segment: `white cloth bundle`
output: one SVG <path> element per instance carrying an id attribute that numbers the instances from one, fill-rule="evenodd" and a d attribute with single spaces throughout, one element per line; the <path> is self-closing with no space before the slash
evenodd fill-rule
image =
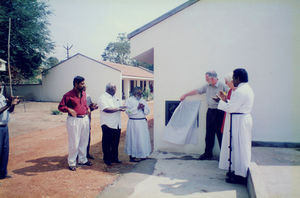
<path id="1" fill-rule="evenodd" d="M 197 117 L 199 113 L 200 103 L 200 101 L 183 100 L 176 109 L 173 114 L 170 120 L 165 129 L 163 136 L 163 140 L 164 140 L 171 143 L 183 145 L 186 144 L 197 144 L 198 142 L 197 123 Z"/>

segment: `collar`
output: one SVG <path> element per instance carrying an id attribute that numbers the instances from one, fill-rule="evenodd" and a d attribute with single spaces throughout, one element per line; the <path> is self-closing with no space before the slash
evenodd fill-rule
<path id="1" fill-rule="evenodd" d="M 219 80 L 218 80 L 215 85 L 208 84 L 210 85 L 208 86 L 217 87 L 219 86 Z"/>
<path id="2" fill-rule="evenodd" d="M 238 86 L 238 88 L 241 87 L 247 83 L 242 82 L 244 83 L 240 83 Z"/>

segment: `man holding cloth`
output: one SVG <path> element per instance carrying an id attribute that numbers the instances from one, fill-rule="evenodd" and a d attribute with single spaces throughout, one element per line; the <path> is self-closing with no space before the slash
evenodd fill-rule
<path id="1" fill-rule="evenodd" d="M 232 142 L 232 167 L 235 172 L 233 176 L 231 174 L 226 180 L 226 182 L 231 183 L 237 183 L 246 184 L 247 173 L 251 158 L 251 136 L 252 122 L 251 111 L 253 106 L 254 98 L 254 94 L 252 89 L 248 83 L 248 75 L 245 69 L 240 68 L 234 70 L 233 75 L 233 83 L 236 89 L 231 95 L 231 99 L 227 101 L 226 96 L 220 91 L 220 98 L 223 100 L 219 100 L 218 109 L 222 110 L 231 114 Z"/>
<path id="2" fill-rule="evenodd" d="M 228 91 L 228 87 L 224 84 L 218 80 L 216 71 L 208 71 L 210 72 L 206 72 L 205 77 L 208 84 L 205 85 L 198 89 L 193 90 L 183 95 L 180 99 L 181 101 L 185 99 L 186 97 L 198 94 L 206 94 L 206 98 L 208 106 L 208 108 L 206 116 L 206 134 L 205 141 L 206 145 L 204 154 L 202 154 L 199 158 L 199 160 L 208 160 L 212 159 L 213 156 L 212 151 L 214 146 L 215 138 L 215 133 L 217 136 L 218 140 L 220 148 L 221 148 L 222 137 L 221 128 L 223 120 L 224 114 L 224 112 L 218 109 L 217 108 L 218 103 L 212 99 L 221 91 L 225 91 L 226 92 Z"/>
<path id="3" fill-rule="evenodd" d="M 76 171 L 76 159 L 78 155 L 78 164 L 81 165 L 91 166 L 92 164 L 89 160 L 88 162 L 86 155 L 89 136 L 89 117 L 88 119 L 89 110 L 87 105 L 85 89 L 85 83 L 84 78 L 80 76 L 76 76 L 73 80 L 73 89 L 65 94 L 59 104 L 58 109 L 62 112 L 68 113 L 67 121 L 68 141 L 69 142 L 68 149 L 69 152 L 68 157 L 68 163 L 70 171 Z"/>

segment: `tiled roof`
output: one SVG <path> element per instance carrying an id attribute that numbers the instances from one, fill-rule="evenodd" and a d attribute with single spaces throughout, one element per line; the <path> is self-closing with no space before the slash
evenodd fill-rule
<path id="1" fill-rule="evenodd" d="M 153 73 L 149 71 L 146 70 L 148 69 L 142 69 L 144 68 L 132 66 L 119 64 L 105 61 L 98 61 L 100 62 L 115 69 L 119 70 L 122 74 L 123 77 L 131 77 L 148 78 L 153 79 L 154 77 Z"/>

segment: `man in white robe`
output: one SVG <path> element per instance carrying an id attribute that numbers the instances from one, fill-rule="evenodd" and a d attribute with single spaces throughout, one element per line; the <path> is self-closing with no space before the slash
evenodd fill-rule
<path id="1" fill-rule="evenodd" d="M 126 112 L 129 118 L 127 125 L 126 137 L 125 144 L 125 151 L 129 156 L 131 162 L 137 162 L 141 160 L 145 159 L 150 155 L 151 151 L 150 134 L 149 136 L 148 124 L 146 119 L 146 115 L 150 114 L 150 110 L 146 101 L 142 97 L 142 90 L 140 87 L 136 87 L 133 92 L 134 96 L 132 96 L 126 101 L 125 106 L 127 107 Z"/>
<path id="2" fill-rule="evenodd" d="M 233 73 L 233 83 L 236 89 L 232 94 L 231 99 L 227 101 L 224 94 L 221 91 L 220 94 L 221 99 L 218 105 L 218 109 L 222 110 L 228 113 L 231 113 L 232 119 L 232 160 L 232 167 L 235 172 L 234 175 L 230 175 L 230 177 L 226 179 L 226 182 L 233 183 L 240 183 L 245 184 L 246 182 L 247 173 L 251 158 L 251 136 L 252 122 L 251 111 L 253 106 L 254 98 L 254 94 L 252 89 L 248 83 L 248 75 L 246 69 L 236 69 Z"/>

